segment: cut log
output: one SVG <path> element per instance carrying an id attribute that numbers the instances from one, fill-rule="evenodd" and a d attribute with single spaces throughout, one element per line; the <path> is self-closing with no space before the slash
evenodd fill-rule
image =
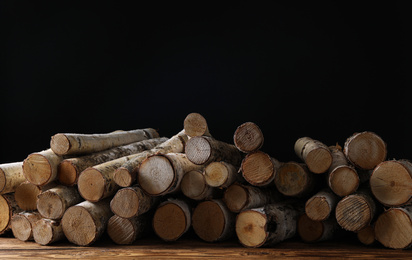
<path id="1" fill-rule="evenodd" d="M 198 113 L 191 113 L 186 116 L 186 117 L 184 121 L 184 130 L 187 135 L 191 137 L 202 136 L 211 136 L 209 132 L 209 131 L 206 119 L 200 114 Z"/>
<path id="2" fill-rule="evenodd" d="M 166 241 L 175 241 L 188 231 L 191 224 L 191 210 L 187 202 L 179 199 L 170 199 L 160 204 L 156 210 L 153 217 L 153 229 L 157 236 Z"/>
<path id="3" fill-rule="evenodd" d="M 240 165 L 242 159 L 239 151 L 234 145 L 223 142 L 207 136 L 197 136 L 189 139 L 186 144 L 185 151 L 187 157 L 192 163 L 200 165 L 206 165 L 212 162 L 217 161 L 225 161 L 237 167 Z"/>
<path id="4" fill-rule="evenodd" d="M 186 135 L 184 130 L 183 130 L 163 143 L 148 151 L 142 152 L 139 156 L 128 161 L 115 171 L 114 177 L 114 181 L 121 187 L 128 187 L 133 185 L 136 181 L 138 168 L 139 168 L 141 163 L 149 156 L 157 154 L 178 153 L 183 153 L 184 151 L 185 145 L 189 137 Z"/>
<path id="5" fill-rule="evenodd" d="M 26 181 L 26 179 L 23 173 L 23 169 L 22 168 L 23 162 L 16 162 L 14 163 L 1 164 L 0 167 L 0 194 L 4 194 L 14 192 L 17 186 Z"/>
<path id="6" fill-rule="evenodd" d="M 14 193 L 15 199 L 17 203 L 22 210 L 28 211 L 37 210 L 37 205 L 38 195 L 47 190 L 56 186 L 56 183 L 50 183 L 44 186 L 38 186 L 29 182 L 23 182 L 25 183 L 21 183 L 16 189 L 16 192 Z"/>
<path id="7" fill-rule="evenodd" d="M 276 189 L 272 188 L 261 188 L 248 185 L 243 185 L 238 183 L 234 183 L 225 190 L 223 199 L 226 205 L 230 211 L 237 213 L 241 212 L 242 210 L 254 208 L 261 207 L 267 204 L 270 204 L 281 201 L 283 197 Z"/>
<path id="8" fill-rule="evenodd" d="M 330 190 L 325 189 L 320 191 L 314 195 L 306 202 L 305 207 L 305 212 L 308 218 L 314 221 L 323 221 L 329 218 L 334 211 L 337 204 L 340 198 Z"/>
<path id="9" fill-rule="evenodd" d="M 43 186 L 56 180 L 57 178 L 58 167 L 59 163 L 63 160 L 63 157 L 57 155 L 50 149 L 47 150 L 30 154 L 23 162 L 23 172 L 26 178 L 29 182 L 39 186 Z"/>
<path id="10" fill-rule="evenodd" d="M 363 169 L 367 170 L 371 170 L 375 168 L 379 163 L 383 162 L 386 158 L 387 152 L 386 144 L 376 133 L 366 131 L 364 132 L 354 134 L 346 140 L 344 147 L 344 153 L 348 160 L 357 167 Z"/>
<path id="11" fill-rule="evenodd" d="M 374 225 L 368 225 L 357 232 L 357 237 L 360 242 L 365 245 L 369 246 L 374 244 L 376 240 L 375 237 Z"/>
<path id="12" fill-rule="evenodd" d="M 153 138 L 159 137 L 157 131 L 151 128 L 144 129 L 140 129 L 127 131 L 116 131 L 111 133 L 99 134 L 82 134 L 60 133 L 51 137 L 50 146 L 54 153 L 58 155 L 81 154 L 92 153 L 101 151 L 115 147 Z"/>
<path id="13" fill-rule="evenodd" d="M 234 235 L 235 219 L 235 214 L 230 211 L 222 200 L 214 199 L 215 200 L 206 201 L 199 203 L 193 212 L 192 223 L 193 228 L 198 237 L 203 240 L 207 242 L 216 242 L 225 240 L 230 238 Z"/>
<path id="14" fill-rule="evenodd" d="M 150 219 L 148 214 L 145 214 L 130 218 L 122 218 L 116 215 L 114 215 L 109 219 L 107 228 L 107 232 L 112 241 L 117 244 L 122 245 L 128 245 L 134 243 L 138 239 L 143 237 L 147 232 L 148 228 L 150 225 Z"/>
<path id="15" fill-rule="evenodd" d="M 274 180 L 275 185 L 279 192 L 286 196 L 297 197 L 305 197 L 311 195 L 314 191 L 318 183 L 316 176 L 307 169 L 306 165 L 302 163 L 292 162 L 285 163 L 279 168 Z"/>
<path id="16" fill-rule="evenodd" d="M 258 151 L 247 154 L 243 160 L 241 166 L 241 171 L 243 176 L 246 181 L 255 186 L 267 186 L 273 184 L 273 181 L 279 169 L 282 164 L 276 159 L 271 157 L 267 154 L 261 151 Z"/>
<path id="17" fill-rule="evenodd" d="M 390 208 L 384 212 L 380 215 L 375 223 L 375 235 L 376 239 L 386 247 L 396 249 L 406 249 L 411 247 L 412 243 L 412 206 L 406 206 L 404 207 Z"/>
<path id="18" fill-rule="evenodd" d="M 294 236 L 297 231 L 297 219 L 303 212 L 303 206 L 295 202 L 278 202 L 280 203 L 269 204 L 263 207 L 245 210 L 238 214 L 236 221 L 236 233 L 240 243 L 246 247 L 257 247 L 272 246 Z"/>
<path id="19" fill-rule="evenodd" d="M 16 200 L 15 202 L 14 194 L 3 194 L 5 195 L 0 195 L 0 235 L 4 233 L 9 230 L 10 230 L 11 221 L 13 216 L 21 212 L 23 210 L 18 207 Z"/>
<path id="20" fill-rule="evenodd" d="M 123 218 L 130 218 L 138 216 L 144 214 L 157 205 L 159 200 L 158 197 L 148 196 L 150 195 L 145 194 L 141 188 L 137 186 L 132 186 L 134 187 L 130 187 L 119 189 L 113 198 L 110 203 L 110 207 L 113 213 Z"/>
<path id="21" fill-rule="evenodd" d="M 387 206 L 394 207 L 410 204 L 412 201 L 412 163 L 405 160 L 393 160 L 380 163 L 374 170 L 370 178 L 370 188 L 375 198 L 381 203 Z"/>
<path id="22" fill-rule="evenodd" d="M 204 176 L 202 170 L 193 170 L 195 171 L 190 171 L 184 174 L 181 183 L 181 190 L 184 195 L 189 198 L 196 200 L 200 200 L 209 199 L 213 198 L 215 193 L 216 189 L 212 187 L 207 184 Z"/>
<path id="23" fill-rule="evenodd" d="M 36 212 L 21 212 L 20 214 L 14 215 L 11 221 L 11 227 L 14 237 L 22 241 L 26 241 L 33 240 L 33 227 L 35 222 L 41 219 L 40 213 Z"/>
<path id="24" fill-rule="evenodd" d="M 237 168 L 231 164 L 226 162 L 221 161 L 219 162 L 213 162 L 207 165 L 204 170 L 204 175 L 206 183 L 210 186 L 213 187 L 227 188 L 232 184 L 237 181 L 241 181 L 241 174 L 239 174 Z"/>
<path id="25" fill-rule="evenodd" d="M 255 123 L 251 122 L 246 122 L 239 126 L 236 130 L 234 134 L 234 143 L 237 148 L 241 151 L 245 153 L 248 153 L 253 152 L 258 150 L 263 146 L 264 138 L 263 134 L 261 130 Z"/>
<path id="26" fill-rule="evenodd" d="M 343 229 L 350 231 L 357 232 L 366 226 L 370 225 L 377 212 L 377 207 L 368 189 L 360 189 L 355 193 L 351 195 L 345 197 L 339 201 L 336 207 L 335 215 L 338 223 Z"/>
<path id="27" fill-rule="evenodd" d="M 59 165 L 58 170 L 58 176 L 59 182 L 65 185 L 70 186 L 76 184 L 79 174 L 87 168 L 109 161 L 122 157 L 142 152 L 146 150 L 151 149 L 167 140 L 167 138 L 155 138 L 136 142 L 126 145 L 113 148 L 107 150 L 86 155 L 79 157 L 66 159 L 62 161 Z"/>
<path id="28" fill-rule="evenodd" d="M 300 158 L 305 162 L 311 172 L 318 174 L 324 173 L 329 169 L 332 163 L 332 155 L 329 149 L 326 145 L 319 141 L 313 139 L 309 137 L 302 137 L 297 140 L 294 147 L 295 152 L 298 156 Z"/>
<path id="29" fill-rule="evenodd" d="M 355 192 L 358 188 L 361 182 L 358 173 L 355 168 L 349 165 L 342 165 L 338 166 L 328 173 L 327 180 L 328 185 L 333 192 L 337 195 L 341 197 L 349 195 Z"/>
<path id="30" fill-rule="evenodd" d="M 342 229 L 338 225 L 335 218 L 330 218 L 326 220 L 322 221 L 316 221 L 310 218 L 306 214 L 302 214 L 298 219 L 297 226 L 297 230 L 299 235 L 304 242 L 308 243 L 312 243 L 330 240 L 336 237 Z"/>
<path id="31" fill-rule="evenodd" d="M 40 193 L 37 197 L 37 209 L 43 218 L 57 220 L 62 218 L 65 211 L 70 207 L 79 203 L 83 201 L 76 187 L 70 187 L 59 185 Z"/>
<path id="32" fill-rule="evenodd" d="M 194 164 L 187 158 L 185 154 L 179 153 L 169 153 L 165 155 L 158 155 L 152 156 L 143 161 L 139 169 L 138 182 L 141 188 L 148 194 L 153 196 L 157 196 L 175 192 L 180 190 L 180 183 L 185 173 L 194 170 L 201 170 L 204 166 Z"/>
<path id="33" fill-rule="evenodd" d="M 32 233 L 33 231 L 33 237 L 35 242 L 41 245 L 48 245 L 53 243 L 64 239 L 65 237 L 62 226 L 60 221 L 58 221 L 47 219 L 41 219 L 33 223 Z"/>
<path id="34" fill-rule="evenodd" d="M 63 216 L 62 223 L 63 231 L 66 237 L 70 242 L 80 246 L 88 246 L 95 242 L 103 234 L 106 229 L 107 223 L 109 219 L 113 214 L 110 209 L 109 203 L 111 202 L 107 199 L 94 203 L 85 201 L 69 208 Z"/>

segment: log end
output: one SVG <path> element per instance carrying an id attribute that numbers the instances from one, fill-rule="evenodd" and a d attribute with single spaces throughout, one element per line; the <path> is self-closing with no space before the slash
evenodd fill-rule
<path id="1" fill-rule="evenodd" d="M 60 197 L 55 193 L 47 191 L 44 192 L 38 195 L 37 204 L 37 209 L 41 216 L 47 219 L 58 219 L 62 218 L 65 209 L 64 207 L 64 203 Z"/>
<path id="2" fill-rule="evenodd" d="M 375 235 L 376 239 L 386 247 L 396 249 L 404 249 L 410 247 L 412 244 L 412 221 L 410 217 L 403 209 L 399 208 L 391 208 L 380 215 L 375 223 Z"/>
<path id="3" fill-rule="evenodd" d="M 360 183 L 360 179 L 354 167 L 343 165 L 335 168 L 329 175 L 328 180 L 328 184 L 332 191 L 338 196 L 343 197 L 349 195 L 353 193 L 357 190 Z"/>
<path id="4" fill-rule="evenodd" d="M 251 122 L 246 122 L 239 126 L 236 130 L 234 134 L 234 143 L 237 148 L 241 151 L 245 153 L 249 153 L 257 150 L 261 148 L 263 144 L 264 140 L 264 138 L 263 134 L 261 130 L 255 123 Z"/>
<path id="5" fill-rule="evenodd" d="M 12 214 L 8 200 L 4 197 L 5 196 L 0 195 L 0 234 L 1 234 L 5 231 L 6 231 L 9 226 L 9 224 L 11 220 Z"/>
<path id="6" fill-rule="evenodd" d="M 273 180 L 275 173 L 275 167 L 269 155 L 260 151 L 256 151 L 258 152 L 249 153 L 244 159 L 242 163 L 241 169 L 244 177 L 246 181 L 253 185 L 258 186 L 262 186 L 266 185 Z"/>
<path id="7" fill-rule="evenodd" d="M 220 237 L 221 237 L 225 227 L 229 223 L 226 223 L 224 213 L 221 208 L 218 204 L 212 201 L 205 201 L 198 204 L 198 205 L 193 212 L 192 223 L 193 228 L 198 237 L 205 241 L 209 242 L 213 242 L 218 241 Z"/>
<path id="8" fill-rule="evenodd" d="M 375 234 L 374 227 L 371 225 L 370 225 L 363 228 L 357 233 L 357 237 L 360 242 L 365 245 L 372 245 L 375 241 Z"/>
<path id="9" fill-rule="evenodd" d="M 121 167 L 117 169 L 114 174 L 113 179 L 117 185 L 118 185 L 121 187 L 128 187 L 132 186 L 132 185 L 135 180 L 134 176 L 136 175 L 134 174 L 132 174 L 128 169 L 124 167 Z"/>
<path id="10" fill-rule="evenodd" d="M 204 177 L 207 184 L 212 187 L 219 187 L 223 185 L 227 180 L 229 177 L 229 171 L 225 164 L 221 162 L 212 162 L 205 168 L 204 173 Z"/>
<path id="11" fill-rule="evenodd" d="M 267 223 L 267 219 L 265 215 L 259 212 L 252 210 L 247 210 L 238 214 L 236 221 L 236 233 L 240 243 L 246 247 L 259 247 L 263 245 L 266 241 L 268 236 L 266 229 Z"/>
<path id="12" fill-rule="evenodd" d="M 208 134 L 208 127 L 206 119 L 200 114 L 198 113 L 189 113 L 191 114 L 187 115 L 184 121 L 184 129 L 186 134 L 191 137 L 206 135 Z"/>
<path id="13" fill-rule="evenodd" d="M 181 207 L 173 203 L 168 203 L 161 205 L 157 208 L 155 213 L 153 217 L 153 227 L 156 234 L 162 239 L 166 241 L 174 241 L 181 237 L 187 230 L 188 224 L 191 220 L 187 218 L 187 216 L 184 211 Z"/>
<path id="14" fill-rule="evenodd" d="M 302 164 L 294 162 L 287 162 L 282 165 L 279 169 L 275 177 L 274 181 L 277 188 L 279 192 L 286 196 L 292 196 L 294 197 L 299 196 L 306 191 L 307 187 L 306 188 L 306 183 L 308 183 L 309 174 L 306 168 Z"/>
<path id="15" fill-rule="evenodd" d="M 114 215 L 109 219 L 108 223 L 107 232 L 112 241 L 117 244 L 122 245 L 132 244 L 135 240 L 136 236 L 136 232 L 135 227 L 132 223 L 131 220 L 117 216 L 118 215 Z"/>
<path id="16" fill-rule="evenodd" d="M 308 153 L 305 159 L 305 163 L 306 163 L 310 171 L 314 173 L 319 174 L 326 172 L 330 167 L 332 163 L 332 155 L 329 149 L 323 147 L 319 147 L 319 148 L 314 149 Z"/>
<path id="17" fill-rule="evenodd" d="M 63 134 L 59 133 L 60 134 L 55 134 L 55 135 L 51 137 L 50 146 L 50 147 L 55 154 L 60 155 L 64 155 L 68 153 L 71 147 L 71 145 L 69 139 L 65 136 L 67 135 Z"/>
<path id="18" fill-rule="evenodd" d="M 22 241 L 27 241 L 31 239 L 32 239 L 32 226 L 30 222 L 25 216 L 19 215 L 14 215 L 11 221 L 11 227 L 14 237 Z"/>
<path id="19" fill-rule="evenodd" d="M 297 230 L 299 235 L 304 242 L 310 243 L 317 242 L 322 237 L 324 230 L 324 226 L 322 222 L 323 221 L 316 221 L 310 218 L 305 214 L 302 214 L 298 219 L 297 226 Z"/>
<path id="20" fill-rule="evenodd" d="M 62 223 L 63 231 L 66 237 L 70 242 L 80 246 L 87 246 L 93 243 L 97 238 L 97 226 L 89 212 L 84 208 L 80 206 L 73 206 L 67 209 L 62 219 Z"/>
<path id="21" fill-rule="evenodd" d="M 17 203 L 22 210 L 29 211 L 36 210 L 37 208 L 37 196 L 41 193 L 41 189 L 38 186 L 28 182 L 24 182 L 19 185 L 16 189 L 14 196 Z"/>
<path id="22" fill-rule="evenodd" d="M 134 189 L 128 188 L 123 188 L 125 189 L 120 189 L 115 195 L 111 201 L 110 206 L 111 209 L 113 213 L 123 218 L 130 218 L 137 215 L 138 214 L 139 204 L 139 198 Z"/>
<path id="23" fill-rule="evenodd" d="M 24 175 L 29 182 L 36 185 L 41 186 L 47 184 L 50 180 L 53 174 L 51 165 L 48 159 L 44 156 L 38 153 L 33 153 L 26 158 L 23 163 L 23 171 Z"/>
<path id="24" fill-rule="evenodd" d="M 203 193 L 207 187 L 207 186 L 204 175 L 201 172 L 197 171 L 192 171 L 185 173 L 185 174 L 182 179 L 181 184 L 181 189 L 184 195 L 189 198 L 195 199 L 203 194 Z"/>
<path id="25" fill-rule="evenodd" d="M 32 233 L 33 231 L 33 237 L 35 242 L 41 245 L 46 245 L 50 244 L 53 239 L 53 230 L 51 226 L 43 219 L 42 219 L 38 221 L 33 225 Z"/>
<path id="26" fill-rule="evenodd" d="M 202 137 L 203 136 L 198 136 L 190 138 L 186 144 L 185 151 L 187 157 L 192 163 L 200 165 L 206 163 L 209 159 L 212 153 L 212 148 L 210 144 L 207 139 Z"/>
<path id="27" fill-rule="evenodd" d="M 148 158 L 143 161 L 139 169 L 138 180 L 140 187 L 148 194 L 154 196 L 161 195 L 166 192 L 171 185 L 175 177 L 175 172 L 173 166 L 169 160 L 164 156 L 160 155 L 156 155 Z"/>
<path id="28" fill-rule="evenodd" d="M 350 231 L 356 232 L 370 224 L 371 220 L 372 220 L 373 214 L 372 210 L 365 198 L 361 196 L 353 194 L 355 195 L 350 195 L 346 197 L 339 201 L 336 207 L 335 213 L 338 224 L 344 229 Z"/>
<path id="29" fill-rule="evenodd" d="M 78 189 L 81 196 L 86 200 L 92 202 L 96 202 L 102 199 L 104 194 L 105 186 L 105 180 L 101 172 L 91 167 L 83 171 L 80 175 L 78 181 Z"/>
<path id="30" fill-rule="evenodd" d="M 75 164 L 68 160 L 63 160 L 58 166 L 58 179 L 60 183 L 67 186 L 71 186 L 76 184 L 79 174 L 79 172 Z"/>
<path id="31" fill-rule="evenodd" d="M 330 206 L 325 197 L 320 197 L 314 196 L 308 200 L 305 205 L 305 211 L 306 213 L 305 218 L 309 218 L 314 221 L 321 221 L 325 220 L 329 217 L 330 213 L 332 210 Z M 307 221 L 303 219 L 302 221 Z"/>
<path id="32" fill-rule="evenodd" d="M 225 191 L 224 196 L 224 201 L 229 210 L 236 213 L 240 212 L 245 206 L 247 204 L 248 198 L 248 193 L 246 189 L 241 185 L 239 184 L 232 184 L 232 185 L 228 187 Z"/>

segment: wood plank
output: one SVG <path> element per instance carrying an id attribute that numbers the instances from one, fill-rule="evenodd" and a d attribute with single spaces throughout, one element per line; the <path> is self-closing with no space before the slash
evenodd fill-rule
<path id="1" fill-rule="evenodd" d="M 279 244 L 272 248 L 247 248 L 243 247 L 235 240 L 217 243 L 209 243 L 187 237 L 181 239 L 172 243 L 164 242 L 156 237 L 138 240 L 131 246 L 115 245 L 106 237 L 90 247 L 82 247 L 76 246 L 65 241 L 56 243 L 51 246 L 42 246 L 32 242 L 23 242 L 13 238 L 8 238 L 2 237 L 0 240 L 0 258 L 7 258 L 11 259 L 20 258 L 42 259 L 47 258 L 72 259 L 80 258 L 85 259 L 91 259 L 95 258 L 104 259 L 109 259 L 115 257 L 120 257 L 123 259 L 130 259 L 138 257 L 153 258 L 159 259 L 166 258 L 173 259 L 196 258 L 275 258 L 306 258 L 310 259 L 329 258 L 370 258 L 374 259 L 381 258 L 406 258 L 411 256 L 410 251 L 406 250 L 397 250 L 387 249 L 380 246 L 366 247 L 356 241 L 345 241 L 323 242 L 315 244 L 306 244 L 301 242 L 297 239 L 293 239 Z"/>

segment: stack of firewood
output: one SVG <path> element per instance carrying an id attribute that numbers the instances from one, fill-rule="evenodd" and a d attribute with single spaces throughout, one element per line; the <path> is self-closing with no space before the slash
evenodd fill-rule
<path id="1" fill-rule="evenodd" d="M 409 248 L 412 244 L 412 164 L 406 160 L 387 160 L 387 144 L 374 132 L 355 133 L 346 140 L 343 149 L 338 145 L 330 146 L 309 137 L 302 137 L 296 141 L 294 149 L 299 159 L 282 163 L 263 151 L 264 136 L 260 128 L 251 121 L 240 125 L 233 134 L 234 144 L 225 143 L 213 137 L 203 116 L 193 112 L 185 118 L 182 131 L 170 138 L 160 138 L 156 130 L 150 128 L 128 131 L 117 131 L 105 134 L 57 134 L 51 137 L 50 149 L 30 154 L 23 162 L 0 164 L 0 235 L 10 230 L 15 237 L 23 241 L 33 240 L 42 245 L 47 245 L 65 238 L 76 245 L 87 246 L 95 242 L 106 232 L 115 244 L 130 244 L 152 232 L 165 241 L 175 241 L 192 229 L 199 238 L 208 242 L 216 242 L 236 237 L 243 246 L 251 247 L 271 246 L 298 235 L 305 242 L 317 242 L 335 238 L 347 232 L 356 232 L 360 242 L 368 246 L 378 241 L 388 248 Z"/>

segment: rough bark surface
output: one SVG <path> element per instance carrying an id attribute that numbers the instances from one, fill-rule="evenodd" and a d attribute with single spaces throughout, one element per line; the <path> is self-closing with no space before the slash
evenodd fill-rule
<path id="1" fill-rule="evenodd" d="M 11 163 L 1 164 L 0 167 L 0 194 L 4 194 L 14 192 L 17 186 L 26 181 L 26 179 L 23 173 L 23 167 L 22 169 L 23 162 L 14 162 L 16 163 Z"/>

